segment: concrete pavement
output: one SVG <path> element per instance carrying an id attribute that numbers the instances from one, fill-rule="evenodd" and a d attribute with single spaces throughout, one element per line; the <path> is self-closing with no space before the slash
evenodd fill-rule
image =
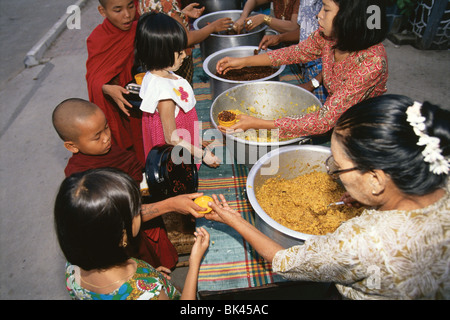
<path id="1" fill-rule="evenodd" d="M 69 299 L 64 283 L 64 258 L 59 249 L 53 227 L 53 204 L 57 189 L 64 177 L 63 170 L 70 155 L 64 148 L 51 123 L 51 114 L 55 106 L 64 99 L 71 97 L 87 98 L 85 75 L 85 64 L 87 56 L 85 45 L 85 40 L 95 26 L 103 20 L 97 12 L 98 0 L 88 0 L 81 12 L 81 29 L 65 30 L 43 57 L 49 61 L 32 68 L 25 69 L 5 82 L 0 89 L 1 110 L 0 133 L 0 207 L 1 211 L 0 240 L 0 299 Z M 404 94 L 420 101 L 427 100 L 448 108 L 449 92 L 450 51 L 420 51 L 410 46 L 397 46 L 386 40 L 386 47 L 388 52 L 390 77 L 388 84 L 389 93 Z M 7 62 L 2 61 L 2 70 Z"/>
<path id="2" fill-rule="evenodd" d="M 0 74 L 0 85 L 12 78 L 24 69 L 24 59 L 27 53 L 52 27 L 56 23 L 57 19 L 63 16 L 67 7 L 77 0 L 60 0 L 56 1 L 40 0 L 34 0 L 30 6 L 30 0 L 16 0 L 12 1 L 4 0 L 0 0 L 0 38 L 1 48 L 0 63 L 1 67 Z"/>

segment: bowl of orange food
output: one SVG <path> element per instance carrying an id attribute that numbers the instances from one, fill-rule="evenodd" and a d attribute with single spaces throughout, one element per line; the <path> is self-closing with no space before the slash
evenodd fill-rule
<path id="1" fill-rule="evenodd" d="M 335 231 L 340 224 L 360 214 L 362 209 L 351 208 L 346 206 L 334 206 L 328 207 L 328 204 L 338 201 L 345 192 L 344 188 L 338 181 L 334 181 L 326 172 L 325 162 L 331 153 L 330 148 L 316 145 L 300 145 L 296 146 L 289 146 L 273 150 L 260 158 L 250 171 L 248 175 L 246 188 L 249 201 L 255 212 L 255 224 L 258 229 L 285 248 L 300 244 L 314 236 L 322 236 Z"/>

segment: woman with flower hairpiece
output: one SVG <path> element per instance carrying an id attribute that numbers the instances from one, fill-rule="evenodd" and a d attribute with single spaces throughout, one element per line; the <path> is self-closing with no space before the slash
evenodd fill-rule
<path id="1" fill-rule="evenodd" d="M 348 109 L 337 121 L 331 139 L 331 156 L 326 162 L 328 173 L 341 181 L 349 195 L 343 200 L 349 203 L 359 203 L 367 207 L 360 216 L 344 222 L 335 232 L 322 236 L 314 236 L 300 245 L 285 249 L 267 237 L 243 219 L 238 212 L 230 210 L 222 194 L 220 202 L 214 194 L 213 213 L 206 218 L 226 223 L 235 229 L 267 260 L 271 262 L 274 271 L 289 279 L 334 282 L 338 290 L 345 298 L 356 299 L 450 299 L 450 196 L 449 185 L 450 151 L 450 112 L 426 102 L 421 104 L 404 96 L 394 95 L 385 95 L 368 99 Z"/>

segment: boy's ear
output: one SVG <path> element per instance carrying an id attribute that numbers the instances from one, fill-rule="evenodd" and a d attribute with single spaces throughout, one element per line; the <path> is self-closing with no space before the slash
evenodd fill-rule
<path id="1" fill-rule="evenodd" d="M 105 8 L 101 5 L 99 5 L 98 8 L 99 13 L 105 18 L 106 18 L 106 12 Z"/>
<path id="2" fill-rule="evenodd" d="M 74 154 L 79 152 L 80 151 L 76 145 L 73 141 L 65 141 L 64 143 L 64 147 L 71 152 L 74 153 Z"/>

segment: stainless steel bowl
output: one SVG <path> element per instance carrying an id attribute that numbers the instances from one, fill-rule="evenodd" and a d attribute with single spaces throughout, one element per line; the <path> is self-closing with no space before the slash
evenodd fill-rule
<path id="1" fill-rule="evenodd" d="M 204 15 L 205 14 L 224 10 L 235 10 L 242 9 L 242 5 L 241 0 L 198 0 L 197 3 L 199 3 L 200 7 L 205 7 Z"/>
<path id="2" fill-rule="evenodd" d="M 259 48 L 257 46 L 242 46 L 238 47 L 230 48 L 220 50 L 210 55 L 205 59 L 203 64 L 203 68 L 205 72 L 210 78 L 210 84 L 212 99 L 217 98 L 222 92 L 235 86 L 241 84 L 262 81 L 279 81 L 279 75 L 284 71 L 286 66 L 284 65 L 275 68 L 276 72 L 270 76 L 256 80 L 248 81 L 242 81 L 228 80 L 220 77 L 216 75 L 216 68 L 217 62 L 221 59 L 225 57 L 243 57 L 250 56 L 254 55 L 254 50 Z M 262 49 L 261 54 L 267 52 Z"/>
<path id="3" fill-rule="evenodd" d="M 265 119 L 276 119 L 281 117 L 306 114 L 307 108 L 313 105 L 321 107 L 321 102 L 313 94 L 298 86 L 282 82 L 266 81 L 261 81 L 238 85 L 223 92 L 213 101 L 210 111 L 210 119 L 214 127 L 218 129 L 218 115 L 221 111 L 233 109 L 237 109 L 247 114 L 256 116 Z M 241 135 L 228 134 L 225 135 L 227 147 L 231 154 L 236 160 L 238 164 L 244 164 L 251 168 L 263 155 L 272 150 L 280 147 L 294 144 L 298 144 L 309 138 L 307 137 L 300 137 L 287 140 L 272 142 L 260 142 L 247 140 Z M 253 110 L 256 114 L 252 113 Z"/>
<path id="4" fill-rule="evenodd" d="M 200 43 L 200 47 L 203 60 L 213 53 L 223 49 L 241 46 L 258 46 L 264 35 L 268 25 L 260 25 L 250 32 L 242 34 L 236 35 L 216 34 L 212 34 L 206 39 Z M 213 12 L 202 16 L 195 20 L 193 26 L 195 30 L 200 30 L 208 24 L 222 18 L 229 17 L 234 21 L 238 20 L 243 10 L 225 10 L 218 12 Z M 256 12 L 252 12 L 249 16 L 257 14 Z"/>
<path id="5" fill-rule="evenodd" d="M 246 190 L 249 201 L 255 212 L 255 224 L 258 229 L 285 248 L 301 244 L 306 240 L 312 237 L 312 235 L 299 232 L 290 229 L 280 224 L 273 219 L 262 209 L 257 200 L 255 195 L 266 180 L 279 176 L 282 178 L 292 179 L 300 175 L 315 171 L 326 171 L 324 164 L 326 159 L 331 153 L 330 148 L 320 146 L 306 145 L 284 147 L 274 150 L 260 158 L 250 171 L 247 179 Z"/>

